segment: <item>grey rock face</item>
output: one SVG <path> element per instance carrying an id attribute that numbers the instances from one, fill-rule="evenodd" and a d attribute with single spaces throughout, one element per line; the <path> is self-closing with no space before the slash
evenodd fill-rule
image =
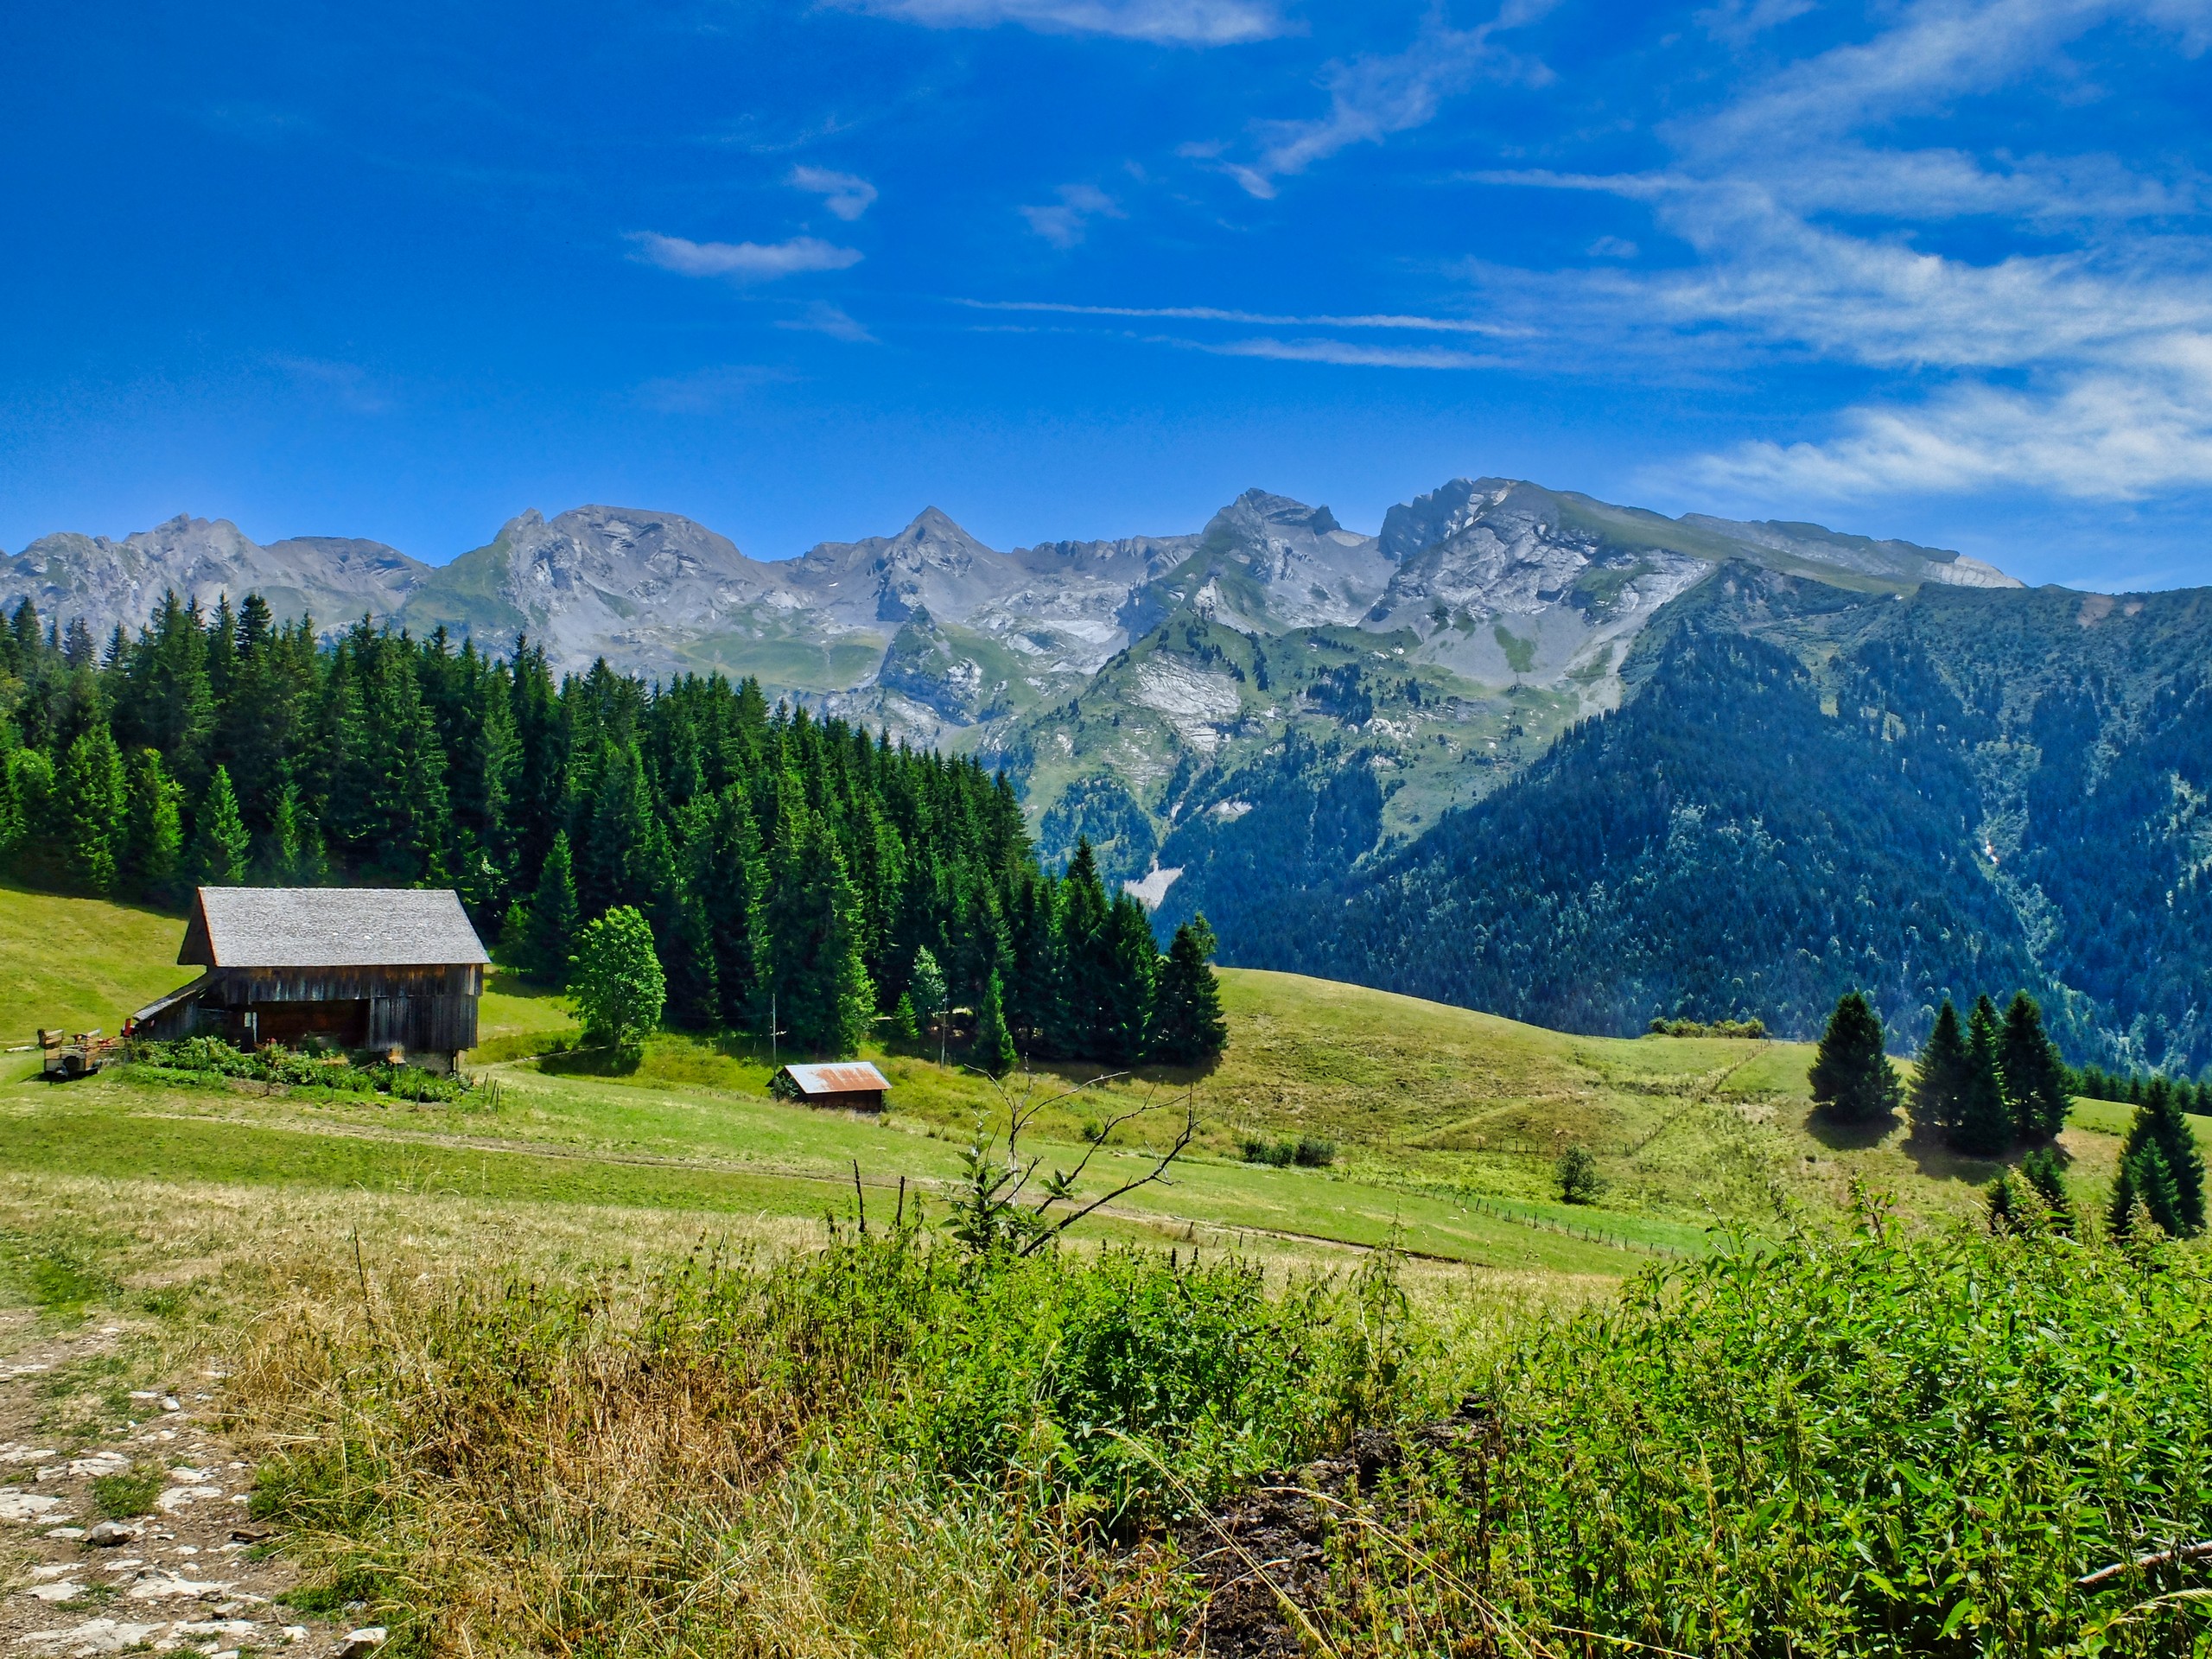
<path id="1" fill-rule="evenodd" d="M 121 541 L 67 532 L 41 537 L 13 558 L 0 560 L 0 595 L 10 607 L 28 596 L 43 616 L 84 620 L 99 638 L 119 625 L 134 630 L 143 624 L 168 591 L 211 609 L 226 594 L 236 604 L 249 592 L 261 592 L 283 620 L 311 615 L 326 632 L 340 629 L 363 614 L 389 620 L 431 575 L 430 568 L 380 543 L 308 537 L 259 546 L 230 522 L 181 516 Z"/>
<path id="2" fill-rule="evenodd" d="M 1024 574 L 1018 562 L 985 546 L 935 507 L 929 507 L 895 536 L 872 537 L 853 543 L 820 543 L 794 562 L 789 575 L 794 588 L 806 594 L 816 615 L 850 628 L 887 624 L 894 627 L 924 607 L 948 620 L 964 621 L 980 607 L 1017 585 Z"/>

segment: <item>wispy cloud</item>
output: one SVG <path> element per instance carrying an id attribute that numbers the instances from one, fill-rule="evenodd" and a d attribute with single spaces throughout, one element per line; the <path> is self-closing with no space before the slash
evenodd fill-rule
<path id="1" fill-rule="evenodd" d="M 1473 319 L 1387 314 L 1351 315 L 1277 315 L 1210 307 L 1131 307 L 1035 301 L 992 301 L 961 299 L 952 302 L 972 308 L 994 311 L 1039 313 L 1102 318 L 1204 321 L 1268 327 L 1379 328 L 1500 336 L 1525 335 L 1535 332 L 1525 325 L 1493 322 Z"/>
<path id="2" fill-rule="evenodd" d="M 1353 366 L 1435 370 L 1461 370 L 1495 365 L 1497 359 L 1444 347 L 1394 347 L 1323 338 L 1284 340 L 1263 336 L 1225 341 L 1174 340 L 1168 342 L 1219 355 Z"/>
<path id="3" fill-rule="evenodd" d="M 892 19 L 937 28 L 982 27 L 1013 24 L 1044 32 L 1105 35 L 1164 44 L 1213 47 L 1268 39 L 1285 32 L 1287 24 L 1277 7 L 1265 0 L 830 0 L 831 3 Z"/>
<path id="4" fill-rule="evenodd" d="M 809 165 L 797 165 L 787 176 L 787 183 L 794 188 L 822 196 L 830 213 L 847 222 L 858 220 L 880 194 L 874 184 L 857 175 Z"/>
<path id="5" fill-rule="evenodd" d="M 1547 81 L 1551 73 L 1540 62 L 1510 51 L 1496 41 L 1497 35 L 1535 21 L 1550 9 L 1554 0 L 1506 0 L 1495 18 L 1469 29 L 1454 29 L 1446 22 L 1440 9 L 1430 15 L 1409 47 L 1397 54 L 1362 56 L 1330 65 L 1320 79 L 1330 98 L 1327 113 L 1314 118 L 1258 122 L 1251 130 L 1256 149 L 1240 160 L 1232 147 L 1220 144 L 1185 146 L 1185 156 L 1212 160 L 1252 195 L 1266 200 L 1276 194 L 1277 182 L 1355 144 L 1376 143 L 1432 122 L 1447 99 L 1484 80 Z"/>
<path id="6" fill-rule="evenodd" d="M 646 380 L 634 390 L 634 401 L 656 412 L 672 414 L 713 414 L 745 401 L 760 387 L 788 378 L 783 372 L 760 365 L 722 365 L 708 366 L 678 375 Z"/>
<path id="7" fill-rule="evenodd" d="M 875 337 L 868 328 L 838 306 L 819 301 L 809 306 L 799 316 L 778 320 L 776 327 L 787 330 L 817 333 L 849 343 L 875 343 Z"/>
<path id="8" fill-rule="evenodd" d="M 344 361 L 276 353 L 264 359 L 302 388 L 353 413 L 373 415 L 387 413 L 392 407 L 392 399 L 378 388 L 367 371 L 357 365 Z"/>
<path id="9" fill-rule="evenodd" d="M 801 273 L 844 270 L 861 261 L 862 252 L 808 236 L 773 244 L 700 242 L 651 232 L 633 232 L 629 238 L 642 261 L 685 276 L 723 277 L 740 282 L 767 281 Z"/>
<path id="10" fill-rule="evenodd" d="M 2150 492 L 2212 485 L 2212 243 L 2201 232 L 2212 193 L 2185 163 L 2153 175 L 2103 154 L 2016 156 L 1958 143 L 1897 143 L 1899 118 L 1932 136 L 1965 100 L 2056 72 L 2080 79 L 2067 55 L 2085 35 L 2118 20 L 2160 29 L 2185 54 L 2212 47 L 2212 6 L 2201 0 L 1908 0 L 1870 37 L 1789 62 L 1720 109 L 1663 127 L 1676 158 L 1669 168 L 1615 176 L 1533 171 L 1490 173 L 1486 181 L 1611 194 L 1646 204 L 1660 228 L 1690 248 L 1693 264 L 1651 271 L 1510 272 L 1470 265 L 1469 278 L 1501 314 L 1541 320 L 1555 345 L 1578 339 L 1592 355 L 1669 353 L 1699 365 L 1795 354 L 1885 371 L 1898 378 L 1889 395 L 1840 410 L 1822 433 L 1796 442 L 1748 444 L 1692 460 L 1694 477 L 1765 499 L 2023 488 L 2089 499 L 2129 499 Z M 1928 249 L 1923 231 L 1964 219 L 2010 233 L 2013 251 L 1977 259 Z M 1788 10 L 1760 4 L 1727 13 L 1745 26 Z"/>
<path id="11" fill-rule="evenodd" d="M 1094 186 L 1080 183 L 1060 186 L 1057 192 L 1058 200 L 1045 206 L 1023 206 L 1018 209 L 1036 234 L 1059 249 L 1069 249 L 1082 241 L 1090 219 L 1099 217 L 1126 219 L 1126 213 L 1112 197 Z"/>

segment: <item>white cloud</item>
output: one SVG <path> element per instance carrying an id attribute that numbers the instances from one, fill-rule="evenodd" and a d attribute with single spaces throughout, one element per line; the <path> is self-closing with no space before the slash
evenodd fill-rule
<path id="1" fill-rule="evenodd" d="M 700 242 L 650 232 L 635 232 L 630 238 L 643 261 L 686 276 L 725 277 L 741 282 L 772 280 L 795 274 L 847 269 L 862 260 L 861 252 L 809 236 L 773 244 Z"/>
<path id="2" fill-rule="evenodd" d="M 1090 220 L 1095 217 L 1126 218 L 1126 213 L 1110 195 L 1087 183 L 1059 186 L 1057 202 L 1043 206 L 1023 206 L 1018 209 L 1034 232 L 1056 247 L 1067 250 L 1083 240 Z"/>
<path id="3" fill-rule="evenodd" d="M 791 170 L 785 181 L 794 188 L 823 196 L 826 208 L 837 218 L 849 222 L 859 219 L 880 194 L 870 181 L 853 175 L 808 165 L 797 165 Z"/>
<path id="4" fill-rule="evenodd" d="M 1750 443 L 1694 462 L 1693 474 L 1709 484 L 1760 496 L 1849 498 L 1885 493 L 1950 493 L 2022 488 L 2093 500 L 2126 501 L 2212 481 L 2212 359 L 2175 370 L 2151 367 L 2133 376 L 2104 370 L 2073 376 L 2051 388 L 2024 391 L 1976 384 L 1953 388 L 1916 407 L 1876 406 L 1849 410 L 1842 435 L 1824 442 Z"/>
<path id="5" fill-rule="evenodd" d="M 818 333 L 850 343 L 874 343 L 875 338 L 862 324 L 836 305 L 817 301 L 798 317 L 778 320 L 776 327 L 788 330 Z"/>
<path id="6" fill-rule="evenodd" d="M 1478 175 L 1486 182 L 1601 193 L 1645 204 L 1659 228 L 1688 245 L 1696 261 L 1672 269 L 1540 273 L 1468 268 L 1496 312 L 1541 324 L 1553 350 L 1577 342 L 1589 361 L 1661 354 L 1695 371 L 1790 355 L 1880 369 L 1903 377 L 1893 392 L 1836 415 L 1830 431 L 1800 442 L 1748 444 L 1691 462 L 1697 477 L 1761 499 L 2026 488 L 2096 500 L 2212 482 L 2212 241 L 2190 225 L 2212 205 L 2202 173 L 2183 164 L 2158 175 L 2102 154 L 2021 156 L 1945 143 L 1898 143 L 1897 122 L 1936 135 L 1962 100 L 2054 75 L 2075 90 L 2094 79 L 2068 55 L 2086 35 L 2119 19 L 2163 28 L 2184 53 L 2212 45 L 2212 6 L 2204 0 L 1908 0 L 1870 37 L 1790 63 L 1716 113 L 1680 118 L 1662 130 L 1677 156 L 1667 170 L 1613 176 L 1531 171 Z M 1924 247 L 1926 228 L 1974 219 L 2016 251 L 1978 260 Z M 1724 12 L 1748 27 L 1765 6 Z"/>
<path id="7" fill-rule="evenodd" d="M 1491 21 L 1465 30 L 1451 29 L 1440 10 L 1429 16 L 1408 48 L 1395 54 L 1363 56 L 1329 66 L 1321 79 L 1329 97 L 1328 113 L 1315 118 L 1256 123 L 1257 150 L 1248 162 L 1223 159 L 1217 163 L 1250 194 L 1265 200 L 1276 194 L 1277 181 L 1355 144 L 1374 142 L 1422 126 L 1433 120 L 1446 100 L 1483 79 L 1545 82 L 1550 71 L 1497 45 L 1492 36 L 1535 21 L 1550 9 L 1553 0 L 1507 0 Z M 1185 155 L 1209 158 L 1225 155 L 1225 146 L 1185 146 Z"/>
<path id="8" fill-rule="evenodd" d="M 1173 45 L 1218 46 L 1267 39 L 1285 32 L 1286 25 L 1276 6 L 1263 0 L 830 0 L 834 3 L 880 16 L 936 28 L 988 27 L 1010 23 L 1045 32 L 1098 35 Z"/>
<path id="9" fill-rule="evenodd" d="M 1389 314 L 1351 315 L 1275 315 L 1210 307 L 1129 307 L 1033 301 L 985 301 L 964 299 L 954 302 L 976 309 L 1119 318 L 1229 322 L 1252 326 L 1376 328 L 1503 336 L 1532 333 L 1526 327 L 1471 319 Z"/>
<path id="10" fill-rule="evenodd" d="M 1204 342 L 1184 340 L 1169 341 L 1215 354 L 1345 365 L 1440 370 L 1465 369 L 1495 365 L 1497 359 L 1443 347 L 1389 347 L 1324 338 L 1289 340 L 1260 337 L 1223 342 Z"/>
<path id="11" fill-rule="evenodd" d="M 658 412 L 671 414 L 702 414 L 716 412 L 744 401 L 760 386 L 787 378 L 780 371 L 755 365 L 724 365 L 704 367 L 679 375 L 653 378 L 640 385 L 633 394 L 638 403 Z"/>

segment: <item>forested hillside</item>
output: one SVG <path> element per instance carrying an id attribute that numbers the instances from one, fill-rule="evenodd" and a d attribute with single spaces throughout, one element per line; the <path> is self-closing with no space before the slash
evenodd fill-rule
<path id="1" fill-rule="evenodd" d="M 1287 750 L 1243 791 L 1253 809 L 1232 822 L 1198 820 L 1184 841 L 1206 840 L 1207 880 L 1170 894 L 1169 906 L 1206 905 L 1236 961 L 1330 974 L 1577 1029 L 1629 1033 L 1655 1017 L 1759 1015 L 1783 1032 L 1806 1036 L 1843 989 L 1867 988 L 1893 1030 L 1916 1041 L 1942 1000 L 2026 987 L 2052 1004 L 2054 1026 L 2072 1054 L 2193 1072 L 2212 1058 L 2204 988 L 2212 979 L 2205 870 L 2212 859 L 2212 607 L 2201 591 L 2131 598 L 1930 588 L 1896 600 L 1735 566 L 1663 611 L 1625 667 L 1632 693 L 1619 711 L 1581 723 L 1514 785 L 1459 813 L 1361 877 L 1328 878 L 1330 847 L 1374 819 L 1373 785 Z"/>
<path id="2" fill-rule="evenodd" d="M 26 601 L 0 639 L 0 870 L 31 885 L 176 904 L 193 884 L 453 883 L 486 936 L 551 978 L 562 976 L 578 924 L 627 905 L 650 919 L 675 1024 L 765 1031 L 770 1015 L 798 1049 L 845 1052 L 910 990 L 925 950 L 942 967 L 946 1003 L 1001 1006 L 1020 1052 L 1129 1062 L 1176 1041 L 1154 1026 L 1154 991 L 1173 1008 L 1194 962 L 1160 958 L 1138 903 L 1107 893 L 1086 853 L 1062 879 L 1039 869 L 1011 787 L 971 761 L 939 758 L 765 699 L 757 683 L 685 676 L 664 686 L 598 666 L 556 683 L 543 651 L 521 639 L 507 659 L 361 623 L 325 645 L 306 620 L 281 626 L 257 595 L 206 616 L 171 597 L 147 627 L 98 648 L 82 625 L 46 631 Z"/>

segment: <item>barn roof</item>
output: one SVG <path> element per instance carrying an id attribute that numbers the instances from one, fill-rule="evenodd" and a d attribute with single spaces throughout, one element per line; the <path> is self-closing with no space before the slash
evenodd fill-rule
<path id="1" fill-rule="evenodd" d="M 855 1061 L 819 1065 L 789 1064 L 783 1068 L 805 1096 L 829 1094 L 887 1090 L 889 1084 L 871 1063 Z"/>
<path id="2" fill-rule="evenodd" d="M 481 965 L 490 961 L 455 893 L 447 890 L 245 887 L 200 887 L 177 962 L 214 968 L 409 967 Z"/>

